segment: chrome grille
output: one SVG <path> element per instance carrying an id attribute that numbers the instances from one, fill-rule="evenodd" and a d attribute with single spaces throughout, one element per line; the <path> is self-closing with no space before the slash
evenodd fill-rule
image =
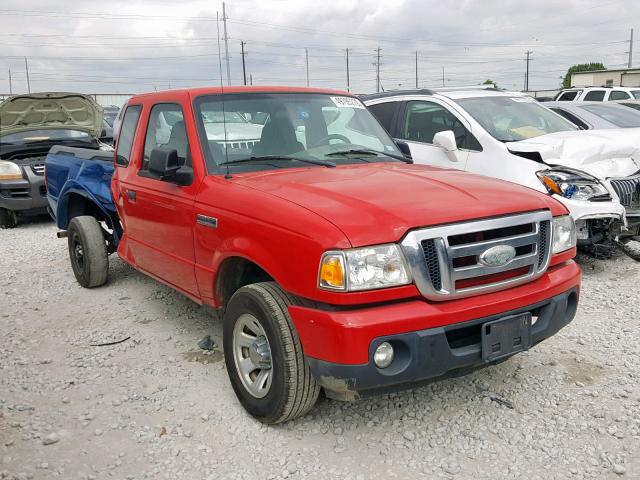
<path id="1" fill-rule="evenodd" d="M 32 169 L 36 175 L 44 175 L 45 171 L 45 165 L 43 164 L 36 164 L 31 166 Z"/>
<path id="2" fill-rule="evenodd" d="M 549 263 L 551 247 L 551 215 L 547 210 L 528 213 L 447 225 L 417 230 L 408 233 L 401 244 L 417 286 L 424 297 L 434 300 L 444 300 L 474 295 L 482 292 L 495 291 L 531 281 L 544 273 Z M 480 262 L 480 256 L 490 248 L 507 245 L 515 249 L 515 257 L 503 266 L 488 266 Z"/>
<path id="3" fill-rule="evenodd" d="M 610 181 L 611 185 L 618 196 L 622 205 L 626 207 L 636 208 L 640 208 L 640 176 L 633 177 L 618 179 L 611 179 Z"/>

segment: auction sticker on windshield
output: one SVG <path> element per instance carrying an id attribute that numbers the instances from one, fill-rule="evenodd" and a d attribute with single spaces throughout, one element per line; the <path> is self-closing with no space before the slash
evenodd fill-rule
<path id="1" fill-rule="evenodd" d="M 341 107 L 358 108 L 364 109 L 366 108 L 363 103 L 356 99 L 352 97 L 341 96 L 339 97 L 330 97 L 333 102 L 337 107 Z"/>

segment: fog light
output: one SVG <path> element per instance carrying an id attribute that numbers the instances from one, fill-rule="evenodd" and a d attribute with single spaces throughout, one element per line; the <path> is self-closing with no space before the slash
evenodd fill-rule
<path id="1" fill-rule="evenodd" d="M 394 350 L 392 345 L 388 342 L 382 342 L 377 348 L 374 354 L 374 362 L 377 367 L 381 368 L 385 368 L 389 366 L 392 362 L 394 358 Z"/>

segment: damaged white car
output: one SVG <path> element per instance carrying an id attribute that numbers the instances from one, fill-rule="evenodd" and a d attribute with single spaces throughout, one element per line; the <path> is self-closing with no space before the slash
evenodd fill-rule
<path id="1" fill-rule="evenodd" d="M 429 90 L 390 92 L 362 97 L 363 101 L 395 138 L 409 143 L 414 161 L 449 168 L 457 168 L 518 183 L 554 196 L 566 205 L 576 223 L 579 247 L 594 253 L 607 254 L 615 244 L 632 254 L 624 245 L 629 239 L 640 240 L 640 133 L 638 129 L 580 131 L 571 123 L 524 94 L 480 87 L 471 89 L 433 91 Z"/>

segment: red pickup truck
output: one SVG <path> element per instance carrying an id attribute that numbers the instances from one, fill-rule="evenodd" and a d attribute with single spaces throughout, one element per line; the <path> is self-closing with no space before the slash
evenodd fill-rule
<path id="1" fill-rule="evenodd" d="M 107 253 L 114 251 L 132 266 L 199 302 L 217 307 L 223 319 L 223 348 L 232 386 L 246 410 L 265 423 L 277 423 L 303 415 L 314 405 L 322 388 L 330 398 L 352 400 L 366 394 L 458 373 L 500 361 L 553 335 L 573 319 L 577 306 L 581 273 L 575 262 L 575 227 L 565 207 L 551 197 L 517 185 L 464 172 L 412 164 L 405 144 L 396 144 L 358 99 L 345 92 L 312 89 L 248 87 L 177 90 L 138 95 L 127 102 L 117 143 L 110 191 L 117 214 L 81 198 L 80 182 L 74 182 L 74 198 L 57 197 L 58 224 L 68 238 L 73 269 L 82 286 L 95 287 L 107 280 Z M 58 173 L 65 154 L 59 148 L 52 163 Z M 52 184 L 51 192 L 67 191 Z"/>

